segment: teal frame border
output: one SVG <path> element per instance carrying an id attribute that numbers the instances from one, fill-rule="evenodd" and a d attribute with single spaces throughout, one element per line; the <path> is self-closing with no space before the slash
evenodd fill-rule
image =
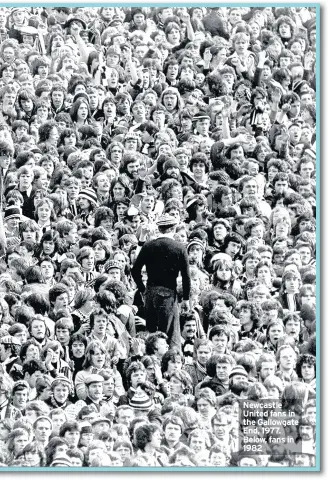
<path id="1" fill-rule="evenodd" d="M 60 467 L 4 467 L 0 469 L 0 473 L 5 472 L 109 472 L 320 472 L 321 458 L 321 426 L 320 422 L 321 400 L 320 382 L 321 366 L 320 336 L 321 332 L 321 310 L 320 306 L 321 296 L 321 289 L 320 280 L 321 276 L 320 261 L 321 257 L 320 252 L 321 203 L 320 198 L 320 169 L 321 161 L 320 148 L 321 142 L 320 117 L 321 113 L 320 96 L 321 53 L 320 48 L 320 3 L 295 2 L 277 3 L 266 2 L 216 3 L 195 3 L 191 2 L 185 3 L 153 3 L 141 2 L 137 4 L 108 2 L 92 2 L 92 7 L 110 6 L 115 7 L 130 7 L 134 6 L 145 7 L 162 7 L 166 6 L 175 7 L 232 7 L 287 7 L 316 7 L 316 110 L 317 114 L 316 161 L 316 217 L 317 221 L 316 228 L 316 275 L 318 280 L 316 284 L 316 320 L 318 318 L 316 334 L 316 358 L 320 360 L 317 365 L 316 385 L 317 399 L 316 422 L 316 432 L 318 440 L 316 454 L 316 466 L 300 468 L 294 467 L 265 467 L 261 468 L 253 467 L 146 467 L 73 467 L 68 468 Z M 50 7 L 63 6 L 63 2 L 53 2 L 45 4 L 32 2 L 22 2 L 20 3 L 1 3 L 0 7 Z M 77 7 L 90 6 L 90 2 L 69 3 L 65 6 Z"/>

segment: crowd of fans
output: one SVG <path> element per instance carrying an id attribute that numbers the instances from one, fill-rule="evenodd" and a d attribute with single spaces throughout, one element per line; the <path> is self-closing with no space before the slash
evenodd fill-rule
<path id="1" fill-rule="evenodd" d="M 316 9 L 303 7 L 221 8 L 116 8 L 111 7 L 1 8 L 0 13 L 0 184 L 2 213 L 0 220 L 0 465 L 13 467 L 138 467 L 315 466 L 316 442 Z M 155 331 L 145 312 L 146 267 L 138 274 L 133 270 L 143 248 L 161 232 L 161 224 L 171 218 L 175 237 L 188 256 L 187 287 L 179 276 L 176 288 L 180 309 L 178 330 L 174 332 L 163 324 Z M 240 419 L 240 404 L 245 399 L 252 401 L 273 400 L 281 402 L 281 416 L 293 414 L 298 424 L 281 426 L 273 443 L 266 428 L 258 426 L 255 437 L 266 438 L 261 450 L 248 449 Z"/>

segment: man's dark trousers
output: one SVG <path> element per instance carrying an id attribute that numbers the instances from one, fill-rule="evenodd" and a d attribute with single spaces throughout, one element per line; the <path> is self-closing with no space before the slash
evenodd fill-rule
<path id="1" fill-rule="evenodd" d="M 145 306 L 146 328 L 150 333 L 160 331 L 166 333 L 168 337 L 170 348 L 175 347 L 181 348 L 181 337 L 179 321 L 179 314 L 177 292 L 174 290 L 161 286 L 147 286 L 145 293 Z"/>

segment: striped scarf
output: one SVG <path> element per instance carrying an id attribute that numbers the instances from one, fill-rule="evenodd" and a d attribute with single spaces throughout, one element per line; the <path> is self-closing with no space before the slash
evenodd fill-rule
<path id="1" fill-rule="evenodd" d="M 206 376 L 207 372 L 206 371 L 206 367 L 204 367 L 197 361 L 196 363 L 196 367 L 202 374 Z"/>

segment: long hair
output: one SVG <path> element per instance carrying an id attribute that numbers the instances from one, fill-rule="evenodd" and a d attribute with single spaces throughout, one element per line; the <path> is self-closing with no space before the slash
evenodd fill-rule
<path id="1" fill-rule="evenodd" d="M 91 355 L 94 354 L 94 353 L 96 349 L 100 349 L 102 353 L 107 354 L 106 348 L 105 347 L 103 343 L 97 340 L 92 340 L 89 344 L 86 349 L 85 354 L 85 359 L 83 365 L 83 369 L 87 369 L 92 365 L 91 362 Z"/>

